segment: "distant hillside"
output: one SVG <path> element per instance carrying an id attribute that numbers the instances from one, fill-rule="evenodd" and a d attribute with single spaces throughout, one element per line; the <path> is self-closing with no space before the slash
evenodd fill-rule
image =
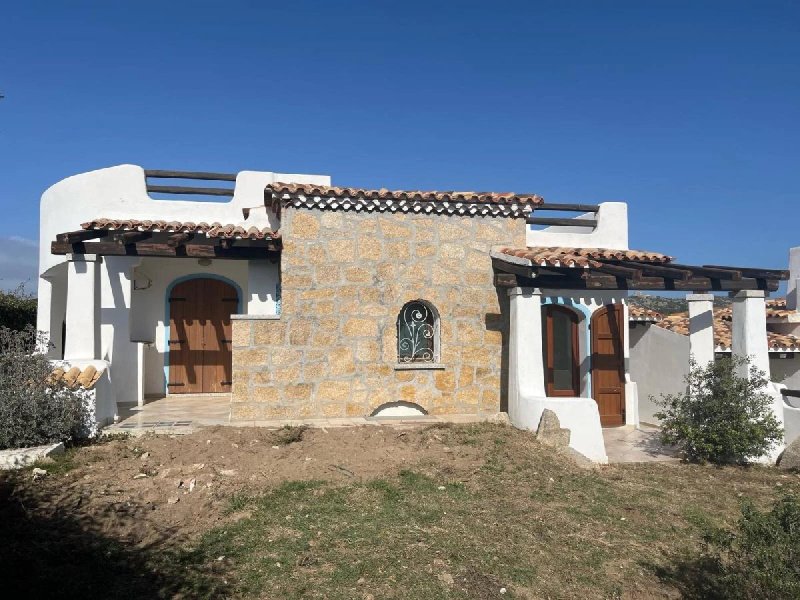
<path id="1" fill-rule="evenodd" d="M 629 302 L 634 305 L 656 311 L 664 315 L 685 312 L 688 310 L 686 298 L 651 295 L 638 292 L 629 297 Z M 714 303 L 715 307 L 729 307 L 731 302 L 729 298 L 722 296 L 715 296 Z"/>

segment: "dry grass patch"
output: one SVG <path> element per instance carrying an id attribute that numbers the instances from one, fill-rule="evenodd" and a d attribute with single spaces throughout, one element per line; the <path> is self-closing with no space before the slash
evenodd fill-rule
<path id="1" fill-rule="evenodd" d="M 257 598 L 675 598 L 680 584 L 668 575 L 686 551 L 697 550 L 705 527 L 734 524 L 746 497 L 764 509 L 783 494 L 800 492 L 800 478 L 771 469 L 664 464 L 622 465 L 586 469 L 535 441 L 530 434 L 501 426 L 482 424 L 405 430 L 372 427 L 324 432 L 309 429 L 291 443 L 279 445 L 275 433 L 250 430 L 205 430 L 186 438 L 120 441 L 104 446 L 100 463 L 82 463 L 91 450 L 70 458 L 78 467 L 61 476 L 83 494 L 116 489 L 132 495 L 131 474 L 143 462 L 132 446 L 156 456 L 153 473 L 173 469 L 163 485 L 170 484 L 195 462 L 207 463 L 197 476 L 199 490 L 204 471 L 236 471 L 236 475 L 211 477 L 212 486 L 182 496 L 178 504 L 135 513 L 153 531 L 173 531 L 173 536 L 136 535 L 123 512 L 107 515 L 90 502 L 77 506 L 71 516 L 82 515 L 88 532 L 97 521 L 122 554 L 132 553 L 146 568 L 162 596 Z M 116 469 L 128 473 L 123 483 L 101 477 L 116 455 Z M 126 539 L 114 535 L 110 525 L 125 526 Z M 158 492 L 161 480 L 157 474 L 145 482 Z M 33 484 L 6 481 L 22 493 Z M 92 473 L 92 488 L 81 485 L 84 476 Z M 60 490 L 47 488 L 56 503 Z M 105 567 L 113 575 L 114 563 Z"/>

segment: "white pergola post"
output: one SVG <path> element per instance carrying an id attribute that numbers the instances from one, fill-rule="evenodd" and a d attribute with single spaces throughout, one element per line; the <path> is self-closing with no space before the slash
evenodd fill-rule
<path id="1" fill-rule="evenodd" d="M 97 346 L 97 333 L 96 312 L 97 308 L 96 285 L 96 266 L 98 259 L 98 255 L 80 254 L 67 255 L 68 267 L 68 279 L 66 309 L 66 340 L 64 348 L 64 360 L 92 360 L 96 358 Z"/>
<path id="2" fill-rule="evenodd" d="M 770 379 L 770 372 L 766 323 L 766 312 L 765 293 L 760 290 L 743 290 L 731 294 L 733 301 L 732 328 L 732 353 L 738 356 L 749 357 L 752 365 L 765 372 L 768 380 Z"/>
<path id="3" fill-rule="evenodd" d="M 790 248 L 789 259 L 789 263 L 790 277 L 787 286 L 787 308 L 790 310 L 796 310 L 800 309 L 800 246 Z"/>
<path id="4" fill-rule="evenodd" d="M 509 376 L 509 417 L 513 424 L 519 415 L 519 403 L 521 394 L 545 397 L 542 343 L 541 290 L 532 288 L 517 288 L 509 289 L 510 305 Z"/>
<path id="5" fill-rule="evenodd" d="M 689 318 L 689 336 L 690 354 L 701 368 L 713 363 L 715 355 L 715 347 L 713 325 L 713 294 L 688 294 L 686 298 L 688 302 Z"/>

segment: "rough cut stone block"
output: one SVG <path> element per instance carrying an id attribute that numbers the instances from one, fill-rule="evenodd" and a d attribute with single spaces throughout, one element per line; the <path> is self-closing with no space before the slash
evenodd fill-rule
<path id="1" fill-rule="evenodd" d="M 549 409 L 544 409 L 536 434 L 537 439 L 547 444 L 558 447 L 568 447 L 570 439 L 570 429 L 560 428 L 560 422 L 555 412 Z"/>
<path id="2" fill-rule="evenodd" d="M 784 469 L 800 469 L 800 438 L 796 438 L 792 443 L 788 445 L 779 458 L 777 466 Z"/>

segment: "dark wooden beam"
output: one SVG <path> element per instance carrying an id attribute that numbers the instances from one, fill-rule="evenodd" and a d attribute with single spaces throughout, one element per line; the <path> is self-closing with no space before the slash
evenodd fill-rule
<path id="1" fill-rule="evenodd" d="M 501 259 L 492 258 L 492 265 L 495 270 L 513 274 L 531 277 L 533 274 L 533 268 L 529 266 L 521 265 L 514 263 L 505 261 Z"/>
<path id="2" fill-rule="evenodd" d="M 621 277 L 637 281 L 642 278 L 642 273 L 640 269 L 636 268 L 632 268 L 625 266 L 620 266 L 616 264 L 603 263 L 601 267 L 592 267 L 590 271 L 603 273 L 612 275 L 616 277 Z"/>
<path id="3" fill-rule="evenodd" d="M 128 232 L 115 233 L 111 240 L 118 244 L 124 245 L 131 244 L 151 238 L 153 233 L 149 231 L 132 231 Z"/>
<path id="4" fill-rule="evenodd" d="M 183 245 L 190 241 L 197 235 L 193 232 L 184 232 L 169 236 L 167 240 L 167 245 L 174 248 L 178 246 Z"/>
<path id="5" fill-rule="evenodd" d="M 495 287 L 506 288 L 510 288 L 517 287 L 517 278 L 515 275 L 507 273 L 496 273 L 494 276 L 494 283 Z"/>
<path id="6" fill-rule="evenodd" d="M 800 398 L 800 390 L 781 389 L 781 393 L 783 396 Z"/>
<path id="7" fill-rule="evenodd" d="M 788 270 L 741 267 L 710 265 L 703 265 L 704 268 L 725 269 L 739 271 L 744 277 L 768 279 L 783 280 L 788 280 L 789 276 L 789 272 Z"/>
<path id="8" fill-rule="evenodd" d="M 145 170 L 145 176 L 155 178 L 169 178 L 190 179 L 203 180 L 226 181 L 236 181 L 237 174 L 208 172 L 181 171 L 161 170 Z"/>
<path id="9" fill-rule="evenodd" d="M 100 238 L 108 236 L 110 232 L 106 230 L 88 229 L 90 230 L 82 230 L 58 234 L 56 238 L 58 242 L 75 243 L 87 240 Z"/>
<path id="10" fill-rule="evenodd" d="M 667 278 L 684 280 L 688 279 L 692 276 L 692 272 L 688 270 L 677 269 L 672 266 L 631 261 L 618 261 L 612 264 L 615 264 L 636 269 L 640 271 L 644 274 Z"/>
<path id="11" fill-rule="evenodd" d="M 689 271 L 694 275 L 708 277 L 713 279 L 736 280 L 740 280 L 742 277 L 742 272 L 726 268 L 715 268 L 704 266 L 697 266 L 674 263 L 669 263 L 669 267 Z"/>
<path id="12" fill-rule="evenodd" d="M 747 289 L 760 289 L 768 291 L 776 291 L 780 283 L 774 280 L 760 280 L 752 278 L 744 278 L 738 281 L 726 280 L 715 280 L 708 278 L 694 277 L 687 280 L 680 280 L 658 277 L 643 277 L 637 281 L 607 274 L 599 274 L 593 271 L 584 278 L 576 278 L 560 276 L 544 275 L 533 278 L 517 277 L 520 286 L 531 286 L 547 289 L 635 290 L 665 290 L 706 292 L 711 291 L 737 291 Z"/>
<path id="13" fill-rule="evenodd" d="M 596 204 L 562 204 L 545 202 L 545 203 L 535 208 L 536 211 L 554 211 L 577 212 L 597 212 L 600 210 L 600 206 Z"/>
<path id="14" fill-rule="evenodd" d="M 560 226 L 590 227 L 594 228 L 597 224 L 597 220 L 593 219 L 563 218 L 528 217 L 525 221 L 529 224 L 537 225 Z M 534 210 L 539 210 L 538 208 Z"/>
<path id="15" fill-rule="evenodd" d="M 51 253 L 56 254 L 92 254 L 114 256 L 143 256 L 189 258 L 262 259 L 280 251 L 280 245 L 273 240 L 269 240 L 265 245 L 258 246 L 223 248 L 219 245 L 205 244 L 190 244 L 174 247 L 170 246 L 166 243 L 159 244 L 153 243 L 141 243 L 124 245 L 115 243 L 92 242 L 72 244 L 57 242 L 51 243 Z"/>
<path id="16" fill-rule="evenodd" d="M 147 185 L 146 188 L 147 192 L 174 194 L 205 195 L 220 196 L 233 196 L 235 191 L 231 188 L 219 188 L 197 187 L 175 186 Z"/>

